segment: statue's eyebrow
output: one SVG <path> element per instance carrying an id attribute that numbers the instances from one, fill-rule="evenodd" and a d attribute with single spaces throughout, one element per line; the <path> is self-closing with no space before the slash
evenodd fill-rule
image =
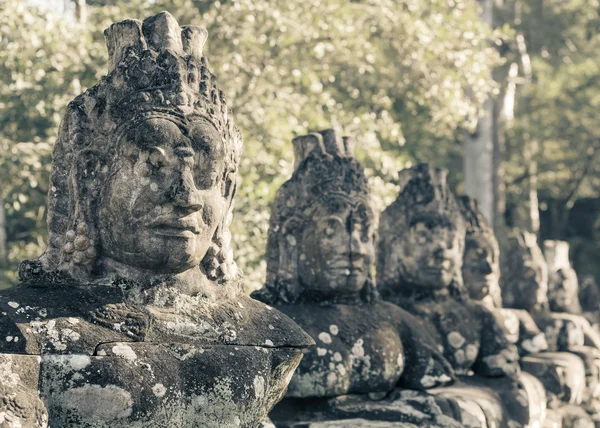
<path id="1" fill-rule="evenodd" d="M 176 156 L 181 157 L 193 157 L 195 153 L 195 152 L 189 145 L 185 144 L 181 144 L 181 145 L 176 146 L 173 151 Z"/>

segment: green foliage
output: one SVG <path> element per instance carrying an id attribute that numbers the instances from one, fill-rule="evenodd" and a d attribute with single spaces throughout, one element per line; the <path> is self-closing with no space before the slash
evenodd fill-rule
<path id="1" fill-rule="evenodd" d="M 396 172 L 411 162 L 428 161 L 441 166 L 455 165 L 460 159 L 460 145 L 454 142 L 458 130 L 472 126 L 480 105 L 493 88 L 489 76 L 499 59 L 491 41 L 495 37 L 481 21 L 476 0 L 376 0 L 350 1 L 320 0 L 230 0 L 225 2 L 190 0 L 140 0 L 89 7 L 89 20 L 84 28 L 64 17 L 48 19 L 19 5 L 18 0 L 4 0 L 3 22 L 13 19 L 15 28 L 3 30 L 1 59 L 6 65 L 0 76 L 4 85 L 0 121 L 14 131 L 0 130 L 6 148 L 0 155 L 0 165 L 11 166 L 0 178 L 10 216 L 9 234 L 12 262 L 41 251 L 43 200 L 49 164 L 48 152 L 55 138 L 57 125 L 65 103 L 104 73 L 106 56 L 102 43 L 102 30 L 114 21 L 127 17 L 142 18 L 166 8 L 183 24 L 199 24 L 210 30 L 205 50 L 244 136 L 245 148 L 233 227 L 236 260 L 245 272 L 250 289 L 260 286 L 264 279 L 264 252 L 271 201 L 278 186 L 291 175 L 293 165 L 291 139 L 296 135 L 332 125 L 357 138 L 357 154 L 368 170 L 376 196 L 376 209 L 382 209 L 394 193 Z M 25 99 L 15 80 L 17 67 L 28 86 Z M 7 38 L 13 38 L 13 50 L 4 50 Z M 13 179 L 23 171 L 30 171 L 18 182 Z M 43 72 L 49 82 L 34 81 Z M 20 202 L 19 195 L 24 195 L 27 202 Z M 34 46 L 32 37 L 42 41 Z M 21 154 L 20 150 L 29 150 L 29 155 Z"/>
<path id="2" fill-rule="evenodd" d="M 596 0 L 554 0 L 541 2 L 537 0 L 522 0 L 522 16 L 516 29 L 524 34 L 531 58 L 532 82 L 523 85 L 516 104 L 515 127 L 508 132 L 508 191 L 519 195 L 526 172 L 526 160 L 523 156 L 523 147 L 526 142 L 537 141 L 541 150 L 536 158 L 539 166 L 538 186 L 541 198 L 561 199 L 568 210 L 577 197 L 597 196 L 600 189 L 600 168 L 597 161 L 600 148 L 600 126 L 597 118 L 600 105 L 600 36 L 598 32 L 600 25 L 600 3 Z"/>

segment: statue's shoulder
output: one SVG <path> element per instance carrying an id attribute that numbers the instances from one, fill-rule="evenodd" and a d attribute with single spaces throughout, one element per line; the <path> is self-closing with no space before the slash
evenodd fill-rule
<path id="1" fill-rule="evenodd" d="M 9 353 L 39 355 L 45 353 L 81 353 L 92 355 L 96 346 L 101 342 L 124 340 L 123 334 L 94 322 L 93 314 L 102 311 L 114 297 L 108 289 L 104 293 L 92 292 L 85 287 L 72 284 L 39 284 L 22 284 L 7 290 L 0 292 L 0 338 L 0 353 Z"/>
<path id="2" fill-rule="evenodd" d="M 186 318 L 204 330 L 200 335 L 191 333 L 191 340 L 208 343 L 248 346 L 286 347 L 306 347 L 314 344 L 312 338 L 301 329 L 291 318 L 274 307 L 254 299 L 242 292 L 231 293 L 223 289 L 223 295 L 218 295 L 206 301 L 190 302 L 195 304 L 192 310 L 188 312 L 192 317 Z M 160 329 L 159 323 L 155 322 L 156 330 Z"/>
<path id="3" fill-rule="evenodd" d="M 245 294 L 242 294 L 230 304 L 238 306 L 242 315 L 241 324 L 243 328 L 242 334 L 254 342 L 272 344 L 271 346 L 281 347 L 285 346 L 300 347 L 313 346 L 315 341 L 295 322 L 287 315 L 276 308 L 254 299 Z"/>

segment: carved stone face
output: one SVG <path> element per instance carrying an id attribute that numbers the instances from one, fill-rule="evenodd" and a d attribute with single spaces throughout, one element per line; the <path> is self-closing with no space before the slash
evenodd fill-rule
<path id="1" fill-rule="evenodd" d="M 442 289 L 448 287 L 454 278 L 456 270 L 462 264 L 461 237 L 458 231 L 448 226 L 446 221 L 424 220 L 411 225 L 402 238 L 397 240 L 389 251 L 398 251 L 398 257 L 405 282 L 429 289 Z"/>
<path id="2" fill-rule="evenodd" d="M 304 228 L 299 246 L 298 273 L 305 292 L 322 297 L 342 296 L 356 294 L 364 287 L 372 268 L 374 252 L 374 245 L 373 238 L 374 234 L 369 207 L 362 203 L 355 205 L 345 202 L 328 201 L 328 207 L 320 207 L 307 222 Z"/>
<path id="3" fill-rule="evenodd" d="M 517 294 L 515 298 L 521 301 L 521 307 L 531 309 L 542 304 L 547 302 L 548 284 L 547 272 L 544 266 L 528 257 L 524 261 L 522 271 L 521 278 L 516 288 Z"/>
<path id="4" fill-rule="evenodd" d="M 489 295 L 499 296 L 500 292 L 499 279 L 500 281 L 500 273 L 499 256 L 496 252 L 492 243 L 482 236 L 472 236 L 466 239 L 463 267 L 462 271 L 464 283 L 469 290 L 469 294 L 473 299 L 480 300 Z"/>
<path id="5" fill-rule="evenodd" d="M 120 141 L 119 148 L 120 152 L 101 198 L 99 209 L 100 236 L 103 256 L 124 264 L 158 273 L 181 273 L 199 264 L 208 250 L 213 236 L 226 211 L 226 202 L 222 195 L 220 187 L 222 181 L 224 165 L 222 138 L 216 129 L 206 121 L 195 122 L 185 129 L 166 119 L 155 118 L 146 120 L 133 129 Z"/>

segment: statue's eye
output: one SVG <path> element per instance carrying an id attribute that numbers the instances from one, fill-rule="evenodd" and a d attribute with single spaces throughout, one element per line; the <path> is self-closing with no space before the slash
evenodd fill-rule
<path id="1" fill-rule="evenodd" d="M 165 151 L 161 147 L 153 148 L 148 157 L 148 163 L 154 168 L 152 169 L 158 170 L 163 167 L 166 162 Z"/>
<path id="2" fill-rule="evenodd" d="M 324 231 L 327 238 L 331 238 L 335 236 L 337 234 L 341 232 L 340 230 L 342 226 L 340 222 L 341 221 L 339 221 L 335 219 L 328 219 L 325 224 L 325 226 Z"/>

